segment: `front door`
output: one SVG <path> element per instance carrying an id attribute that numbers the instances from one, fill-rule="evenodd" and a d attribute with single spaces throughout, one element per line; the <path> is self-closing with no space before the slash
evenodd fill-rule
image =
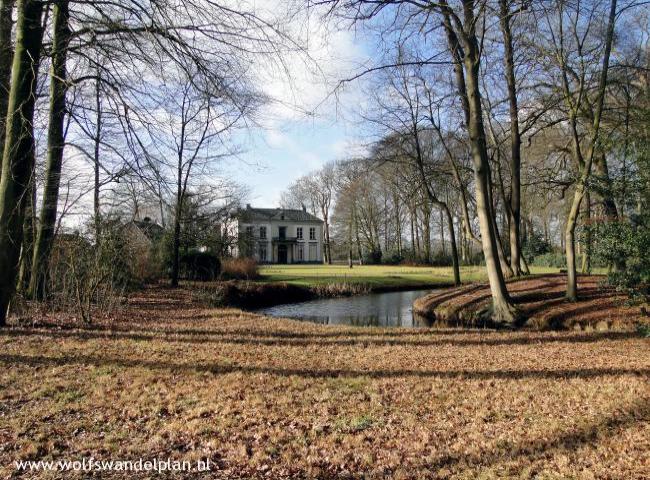
<path id="1" fill-rule="evenodd" d="M 286 264 L 288 259 L 287 252 L 287 245 L 278 245 L 278 263 L 282 264 Z"/>

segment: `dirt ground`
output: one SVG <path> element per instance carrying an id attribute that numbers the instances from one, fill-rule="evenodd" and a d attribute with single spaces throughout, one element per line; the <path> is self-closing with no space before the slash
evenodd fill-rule
<path id="1" fill-rule="evenodd" d="M 524 327 L 539 329 L 567 329 L 589 331 L 593 330 L 604 331 L 610 330 L 621 331 L 630 331 L 635 329 L 637 323 L 647 323 L 650 319 L 643 315 L 639 307 L 627 304 L 625 295 L 603 285 L 605 276 L 579 276 L 579 302 L 569 302 L 565 301 L 566 276 L 561 274 L 548 274 L 508 282 L 508 289 L 514 301 L 526 320 Z M 417 300 L 415 308 L 419 313 L 452 323 L 471 324 L 480 322 L 477 317 L 480 311 L 488 307 L 491 298 L 488 285 L 483 284 L 473 284 L 435 293 Z"/>
<path id="2" fill-rule="evenodd" d="M 35 478 L 90 478 L 88 473 L 16 471 L 16 460 L 139 459 L 210 459 L 212 471 L 153 475 L 149 473 L 95 472 L 91 478 L 403 478 L 486 479 L 507 478 L 644 479 L 650 475 L 650 340 L 631 332 L 566 331 L 562 332 L 351 328 L 325 326 L 264 317 L 236 310 L 205 310 L 184 290 L 150 289 L 134 297 L 124 312 L 84 328 L 55 318 L 0 330 L 0 477 Z"/>

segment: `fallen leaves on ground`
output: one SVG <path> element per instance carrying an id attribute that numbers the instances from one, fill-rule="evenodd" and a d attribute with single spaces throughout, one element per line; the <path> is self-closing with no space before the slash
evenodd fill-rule
<path id="1" fill-rule="evenodd" d="M 69 322 L 13 327 L 0 331 L 0 476 L 17 475 L 12 462 L 19 459 L 140 458 L 210 459 L 214 470 L 204 478 L 541 478 L 647 478 L 650 467 L 650 341 L 630 332 L 497 332 L 486 330 L 381 329 L 326 326 L 265 317 L 236 310 L 205 310 L 184 290 L 150 289 L 133 299 L 119 317 L 81 328 Z M 124 474 L 103 472 L 101 478 L 127 478 Z M 41 473 L 39 478 L 62 478 L 52 474 Z M 199 474 L 184 474 L 189 478 L 201 478 Z M 22 476 L 35 479 L 34 472 Z"/>
<path id="2" fill-rule="evenodd" d="M 508 290 L 514 302 L 526 319 L 526 327 L 537 329 L 567 329 L 591 331 L 595 329 L 600 331 L 613 330 L 634 330 L 637 323 L 647 323 L 648 319 L 638 306 L 630 305 L 625 294 L 604 285 L 605 277 L 600 275 L 578 276 L 579 300 L 571 303 L 565 299 L 566 287 L 566 274 L 549 274 L 529 277 L 508 282 Z M 479 322 L 480 312 L 489 307 L 492 300 L 488 284 L 471 284 L 452 289 L 442 290 L 416 300 L 415 309 L 419 314 L 436 318 L 453 323 L 470 323 Z"/>

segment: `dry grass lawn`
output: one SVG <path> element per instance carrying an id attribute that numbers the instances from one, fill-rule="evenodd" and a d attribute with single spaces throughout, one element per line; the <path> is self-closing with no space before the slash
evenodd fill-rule
<path id="1" fill-rule="evenodd" d="M 434 478 L 641 479 L 650 476 L 650 340 L 625 332 L 509 332 L 442 330 L 392 330 L 331 327 L 266 318 L 236 310 L 202 310 L 181 290 L 149 290 L 140 295 L 121 317 L 84 329 L 47 325 L 14 326 L 0 332 L 0 475 L 27 478 L 88 478 L 65 473 L 16 473 L 13 462 L 18 459 L 141 458 L 211 459 L 214 466 L 209 478 Z M 103 473 L 100 478 L 150 478 L 150 474 L 132 475 Z"/>

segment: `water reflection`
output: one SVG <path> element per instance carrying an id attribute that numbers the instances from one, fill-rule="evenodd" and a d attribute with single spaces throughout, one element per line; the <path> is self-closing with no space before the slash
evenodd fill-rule
<path id="1" fill-rule="evenodd" d="M 412 309 L 413 300 L 431 293 L 431 290 L 414 290 L 410 291 L 381 293 L 341 298 L 323 299 L 292 304 L 287 304 L 263 309 L 258 312 L 267 315 L 334 325 L 412 327 L 430 326 L 427 320 L 422 318 L 415 318 Z"/>

